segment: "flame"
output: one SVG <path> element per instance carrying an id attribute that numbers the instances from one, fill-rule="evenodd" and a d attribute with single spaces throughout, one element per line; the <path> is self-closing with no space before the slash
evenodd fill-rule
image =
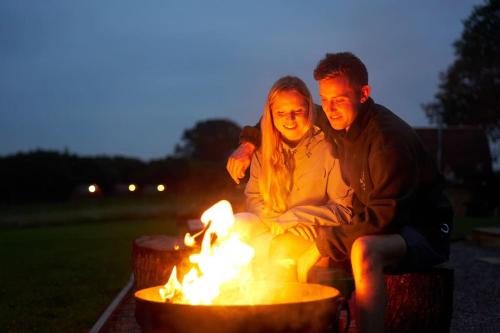
<path id="1" fill-rule="evenodd" d="M 171 274 L 169 279 L 165 286 L 159 290 L 162 299 L 169 299 L 175 296 L 176 291 L 180 289 L 182 287 L 181 286 L 177 279 L 176 267 L 174 267 Z"/>
<path id="2" fill-rule="evenodd" d="M 186 245 L 191 246 L 195 245 L 195 238 L 205 232 L 201 245 L 201 251 L 190 256 L 190 262 L 195 265 L 184 277 L 181 284 L 177 279 L 175 266 L 169 279 L 164 288 L 160 288 L 160 296 L 166 301 L 196 305 L 202 304 L 207 305 L 212 304 L 213 300 L 219 296 L 222 285 L 242 277 L 254 255 L 254 249 L 240 240 L 238 233 L 233 231 L 234 217 L 231 205 L 228 201 L 222 200 L 204 212 L 201 217 L 201 221 L 205 227 L 203 231 L 193 236 L 187 233 L 184 240 Z"/>

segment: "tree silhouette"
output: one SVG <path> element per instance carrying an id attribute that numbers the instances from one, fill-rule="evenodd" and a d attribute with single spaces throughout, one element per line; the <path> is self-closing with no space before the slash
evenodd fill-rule
<path id="1" fill-rule="evenodd" d="M 441 73 L 439 89 L 433 102 L 423 105 L 423 109 L 432 123 L 441 117 L 443 123 L 449 125 L 477 125 L 482 127 L 494 142 L 500 138 L 500 107 L 498 101 L 500 90 L 500 0 L 487 0 L 484 5 L 474 7 L 472 13 L 464 22 L 464 29 L 460 38 L 454 44 L 456 59 L 446 72 Z"/>
<path id="2" fill-rule="evenodd" d="M 116 156 L 112 157 L 107 156 L 81 157 L 66 151 L 62 153 L 46 150 L 39 150 L 2 157 L 0 155 L 0 207 L 4 204 L 43 201 L 59 201 L 69 199 L 77 188 L 94 183 L 98 184 L 104 195 L 115 195 L 117 185 L 132 183 L 143 185 L 167 184 L 169 191 L 184 191 L 204 193 L 209 190 L 216 190 L 220 192 L 226 187 L 234 186 L 224 167 L 227 156 L 238 145 L 240 127 L 229 120 L 208 120 L 199 122 L 192 128 L 185 130 L 182 139 L 182 144 L 176 147 L 176 156 L 171 156 L 147 162 L 134 158 Z"/>
<path id="3" fill-rule="evenodd" d="M 240 126 L 231 121 L 222 119 L 199 121 L 194 127 L 184 131 L 182 138 L 182 144 L 176 146 L 175 152 L 177 156 L 184 158 L 188 158 L 209 161 L 224 161 L 231 152 L 237 147 L 241 130 Z"/>

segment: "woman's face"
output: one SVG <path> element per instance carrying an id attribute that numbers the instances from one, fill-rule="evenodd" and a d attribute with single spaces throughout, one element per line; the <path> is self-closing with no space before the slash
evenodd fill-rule
<path id="1" fill-rule="evenodd" d="M 310 128 L 309 119 L 308 103 L 302 95 L 295 90 L 279 92 L 272 101 L 271 106 L 271 110 L 273 118 L 273 123 L 275 127 L 282 135 L 286 141 L 293 143 L 300 141 Z"/>

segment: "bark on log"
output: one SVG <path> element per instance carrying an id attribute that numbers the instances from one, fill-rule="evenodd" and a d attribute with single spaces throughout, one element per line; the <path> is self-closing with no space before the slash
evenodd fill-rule
<path id="1" fill-rule="evenodd" d="M 133 242 L 132 251 L 132 263 L 136 290 L 161 285 L 166 283 L 174 266 L 177 266 L 178 273 L 182 274 L 182 263 L 191 254 L 191 249 L 186 247 L 183 242 L 183 238 L 161 235 L 154 235 L 150 236 L 142 236 L 138 238 Z"/>
<path id="2" fill-rule="evenodd" d="M 387 304 L 385 316 L 385 332 L 409 333 L 414 332 L 449 332 L 453 303 L 453 269 L 441 267 L 436 267 L 427 271 L 398 275 L 384 275 L 387 294 Z M 354 286 L 353 277 L 349 272 L 336 268 L 313 267 L 309 275 L 308 282 L 330 285 L 340 290 L 348 299 Z M 349 302 L 352 315 L 355 317 L 356 305 L 354 293 Z M 351 321 L 350 332 L 356 332 L 356 324 Z"/>
<path id="3" fill-rule="evenodd" d="M 400 333 L 419 332 L 449 332 L 453 305 L 453 296 L 454 278 L 453 269 L 441 267 L 437 267 L 427 271 L 398 275 L 385 275 L 385 282 L 387 293 L 387 304 L 385 316 L 385 332 L 396 332 Z"/>

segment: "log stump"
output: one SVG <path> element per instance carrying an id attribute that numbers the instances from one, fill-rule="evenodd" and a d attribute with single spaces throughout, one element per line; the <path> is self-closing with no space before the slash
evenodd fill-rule
<path id="1" fill-rule="evenodd" d="M 453 305 L 453 297 L 454 277 L 452 269 L 439 266 L 426 271 L 395 275 L 385 275 L 384 279 L 387 292 L 387 305 L 385 313 L 385 332 L 409 333 L 434 332 L 449 332 Z M 348 269 L 342 269 L 338 267 L 315 267 L 310 271 L 308 282 L 328 285 L 339 289 L 346 298 L 350 298 L 349 305 L 352 314 L 351 318 L 355 318 L 356 307 L 355 292 L 351 294 L 354 288 L 354 282 L 352 274 Z M 351 328 L 349 332 L 355 332 L 356 323 L 351 322 Z"/>
<path id="2" fill-rule="evenodd" d="M 387 304 L 385 316 L 385 332 L 396 332 L 400 333 L 405 332 L 449 332 L 453 305 L 453 298 L 454 278 L 453 269 L 442 267 L 436 267 L 426 271 L 397 275 L 385 275 L 385 282 L 387 293 Z"/>
<path id="3" fill-rule="evenodd" d="M 166 284 L 174 266 L 177 266 L 178 272 L 182 277 L 183 263 L 189 256 L 192 250 L 184 245 L 182 238 L 163 235 L 154 235 L 150 236 L 142 236 L 138 238 L 133 242 L 132 251 L 132 264 L 136 290 Z"/>

